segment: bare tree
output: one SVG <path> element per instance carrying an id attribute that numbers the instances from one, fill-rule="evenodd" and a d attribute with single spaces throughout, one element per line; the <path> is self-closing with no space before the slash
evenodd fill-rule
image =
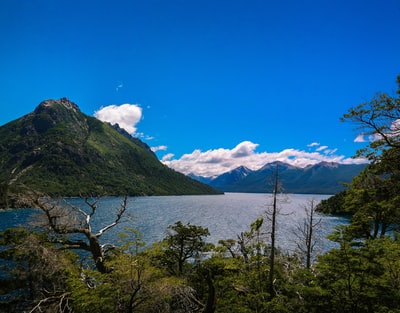
<path id="1" fill-rule="evenodd" d="M 271 223 L 271 227 L 270 238 L 271 238 L 270 257 L 269 261 L 270 265 L 270 269 L 268 279 L 270 297 L 272 298 L 275 296 L 274 283 L 274 276 L 275 254 L 275 247 L 276 225 L 276 217 L 278 212 L 277 205 L 277 199 L 279 184 L 279 169 L 277 165 L 274 182 L 273 197 L 273 204 L 269 211 L 267 209 L 266 214 L 268 219 Z"/>
<path id="2" fill-rule="evenodd" d="M 275 172 L 273 174 L 273 182 L 272 180 L 273 188 L 273 199 L 272 204 L 267 209 L 264 214 L 270 226 L 270 243 L 269 264 L 270 268 L 268 278 L 268 287 L 271 299 L 276 296 L 276 291 L 274 285 L 275 277 L 275 259 L 277 246 L 276 245 L 277 222 L 277 218 L 281 213 L 278 204 L 280 200 L 278 195 L 282 192 L 282 187 L 279 178 L 279 164 L 277 164 Z"/>
<path id="3" fill-rule="evenodd" d="M 112 244 L 100 244 L 100 238 L 104 233 L 120 223 L 123 216 L 127 208 L 127 196 L 124 197 L 116 213 L 114 221 L 95 232 L 92 229 L 92 217 L 97 213 L 99 198 L 90 199 L 86 197 L 84 200 L 88 208 L 87 211 L 68 202 L 64 201 L 57 201 L 49 197 L 42 197 L 36 196 L 32 203 L 43 212 L 45 216 L 45 226 L 55 235 L 55 241 L 63 247 L 69 249 L 78 249 L 90 252 L 98 272 L 107 273 L 113 270 L 105 265 L 105 257 L 107 252 L 114 247 Z M 75 235 L 78 234 L 83 235 L 84 240 L 80 239 L 71 239 L 69 235 Z"/>
<path id="4" fill-rule="evenodd" d="M 303 219 L 303 223 L 296 226 L 294 233 L 298 240 L 296 244 L 298 249 L 305 259 L 305 265 L 307 269 L 310 269 L 314 250 L 316 246 L 317 242 L 317 238 L 315 236 L 315 231 L 319 229 L 321 225 L 321 218 L 315 218 L 316 208 L 316 203 L 315 199 L 311 199 L 304 207 L 304 210 L 307 216 Z"/>

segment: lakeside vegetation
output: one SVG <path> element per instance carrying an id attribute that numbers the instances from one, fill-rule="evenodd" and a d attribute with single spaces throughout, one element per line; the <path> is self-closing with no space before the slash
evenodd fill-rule
<path id="1" fill-rule="evenodd" d="M 289 254 L 281 252 L 275 234 L 280 231 L 275 218 L 280 206 L 275 197 L 272 205 L 266 208 L 265 213 L 235 238 L 227 238 L 214 245 L 207 242 L 208 228 L 179 222 L 169 226 L 165 239 L 145 249 L 140 235 L 136 230 L 127 228 L 120 236 L 120 242 L 111 245 L 102 241 L 102 235 L 120 222 L 125 213 L 126 199 L 122 200 L 119 210 L 97 233 L 92 233 L 91 218 L 96 214 L 97 199 L 86 199 L 88 210 L 57 202 L 38 193 L 29 194 L 27 200 L 43 212 L 42 219 L 36 220 L 35 229 L 10 229 L 0 233 L 0 311 L 5 312 L 119 312 L 235 312 L 242 313 L 255 312 L 400 313 L 400 98 L 378 93 L 371 101 L 350 109 L 343 119 L 362 127 L 363 132 L 376 139 L 357 154 L 369 159 L 370 163 L 351 183 L 345 192 L 324 203 L 326 212 L 351 214 L 350 223 L 337 228 L 329 237 L 338 246 L 322 255 L 316 255 L 314 234 L 319 225 L 314 202 L 307 205 L 307 216 L 297 228 L 297 253 Z M 279 168 L 275 174 L 274 196 L 278 190 L 279 173 Z M 400 75 L 398 79 L 400 95 Z"/>
<path id="2" fill-rule="evenodd" d="M 119 241 L 111 244 L 104 241 L 101 236 L 123 218 L 125 205 L 122 200 L 120 208 L 96 234 L 90 228 L 91 219 L 96 213 L 96 201 L 88 199 L 91 209 L 80 212 L 83 208 L 69 207 L 64 203 L 60 206 L 47 200 L 37 204 L 45 214 L 34 222 L 39 232 L 21 228 L 7 230 L 0 234 L 1 283 L 0 292 L 0 312 L 199 312 L 399 312 L 400 242 L 398 237 L 380 236 L 373 238 L 361 238 L 353 232 L 352 227 L 340 228 L 330 236 L 339 246 L 319 257 L 314 249 L 317 238 L 312 235 L 318 228 L 318 219 L 313 213 L 313 203 L 308 204 L 307 218 L 299 222 L 297 234 L 297 253 L 288 254 L 279 250 L 279 240 L 275 242 L 276 248 L 272 249 L 271 242 L 273 207 L 269 207 L 265 213 L 235 238 L 228 238 L 215 245 L 208 243 L 209 230 L 200 226 L 178 222 L 168 227 L 165 239 L 145 249 L 140 234 L 134 229 L 126 228 L 119 236 Z M 271 254 L 274 250 L 273 276 L 271 277 Z"/>

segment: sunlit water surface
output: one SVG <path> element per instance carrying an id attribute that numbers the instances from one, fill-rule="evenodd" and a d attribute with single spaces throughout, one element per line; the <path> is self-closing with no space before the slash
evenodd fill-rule
<path id="1" fill-rule="evenodd" d="M 251 223 L 260 217 L 265 217 L 268 209 L 272 207 L 273 199 L 271 194 L 227 193 L 223 195 L 134 197 L 129 198 L 127 212 L 125 220 L 104 234 L 101 241 L 115 243 L 118 239 L 118 233 L 124 232 L 124 228 L 134 228 L 140 231 L 144 242 L 150 244 L 163 239 L 167 232 L 167 227 L 178 221 L 208 228 L 211 235 L 206 240 L 215 244 L 222 239 L 236 239 L 241 232 L 248 231 Z M 311 199 L 316 204 L 330 196 L 326 195 L 311 195 L 290 194 L 278 196 L 278 203 L 279 213 L 277 217 L 277 244 L 281 249 L 291 251 L 296 247 L 297 236 L 295 234 L 297 226 L 303 224 L 306 216 L 304 208 L 309 207 Z M 121 203 L 121 198 L 103 198 L 100 202 L 100 206 L 97 213 L 93 218 L 93 231 L 97 231 L 113 221 L 116 212 Z M 321 219 L 321 223 L 315 237 L 320 239 L 319 247 L 322 252 L 335 246 L 325 237 L 332 232 L 337 225 L 349 223 L 346 218 L 323 215 L 316 215 L 316 219 Z M 30 210 L 7 210 L 0 212 L 0 230 L 11 227 L 28 225 L 30 218 L 38 211 Z M 74 204 L 84 208 L 84 203 L 82 199 L 67 199 Z M 267 232 L 269 223 L 266 217 L 264 222 Z"/>

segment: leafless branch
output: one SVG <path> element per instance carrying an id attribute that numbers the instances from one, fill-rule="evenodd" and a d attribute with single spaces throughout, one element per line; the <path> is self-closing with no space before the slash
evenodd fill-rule
<path id="1" fill-rule="evenodd" d="M 72 293 L 66 292 L 59 295 L 55 296 L 46 297 L 46 298 L 40 300 L 29 312 L 30 313 L 39 312 L 43 312 L 42 307 L 44 304 L 51 303 L 55 302 L 55 308 L 57 308 L 57 313 L 60 313 L 71 312 L 71 310 L 69 306 L 68 299 L 71 294 Z"/>
<path id="2" fill-rule="evenodd" d="M 127 209 L 127 196 L 124 197 L 113 222 L 100 229 L 97 233 L 93 233 L 91 225 L 92 217 L 97 213 L 99 197 L 92 200 L 88 198 L 84 198 L 85 204 L 89 207 L 88 212 L 67 202 L 64 203 L 60 200 L 55 200 L 49 197 L 42 197 L 36 196 L 33 201 L 34 205 L 44 213 L 46 220 L 44 225 L 52 231 L 56 236 L 55 242 L 60 243 L 64 249 L 80 249 L 91 252 L 94 261 L 98 270 L 103 273 L 109 272 L 110 268 L 105 267 L 105 254 L 114 246 L 105 244 L 101 245 L 99 239 L 104 233 L 120 223 Z M 86 238 L 85 241 L 81 240 L 72 240 L 69 238 L 63 238 L 57 235 L 71 235 L 73 234 L 81 234 Z"/>
<path id="3" fill-rule="evenodd" d="M 127 208 L 127 196 L 125 196 L 118 211 L 115 221 L 111 224 L 110 224 L 99 230 L 99 232 L 94 236 L 99 237 L 105 232 L 118 224 L 123 216 Z"/>

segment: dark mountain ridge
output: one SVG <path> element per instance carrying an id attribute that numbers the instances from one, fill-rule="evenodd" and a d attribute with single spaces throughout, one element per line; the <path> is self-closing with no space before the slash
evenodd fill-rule
<path id="1" fill-rule="evenodd" d="M 78 106 L 66 98 L 56 100 L 46 100 L 39 104 L 34 111 L 16 120 L 10 122 L 0 127 L 0 183 L 10 186 L 21 185 L 53 195 L 74 196 L 85 194 L 114 195 L 151 195 L 214 194 L 220 192 L 209 186 L 201 183 L 171 169 L 160 162 L 148 146 L 137 138 L 133 137 L 117 125 L 111 125 L 81 112 Z"/>
<path id="2" fill-rule="evenodd" d="M 309 165 L 304 168 L 294 166 L 278 161 L 266 164 L 258 170 L 251 170 L 242 166 L 211 179 L 207 183 L 215 188 L 227 192 L 232 192 L 267 193 L 273 191 L 273 178 L 278 168 L 279 179 L 284 192 L 292 193 L 315 194 L 335 194 L 345 189 L 345 183 L 348 183 L 365 168 L 366 164 L 343 164 L 331 162 L 321 162 L 313 165 Z M 207 181 L 204 177 L 202 181 Z"/>
<path id="3" fill-rule="evenodd" d="M 251 170 L 244 166 L 240 166 L 228 172 L 222 174 L 211 180 L 208 184 L 209 184 L 213 186 L 223 186 L 226 190 L 234 189 L 236 184 L 237 184 L 252 172 Z"/>

